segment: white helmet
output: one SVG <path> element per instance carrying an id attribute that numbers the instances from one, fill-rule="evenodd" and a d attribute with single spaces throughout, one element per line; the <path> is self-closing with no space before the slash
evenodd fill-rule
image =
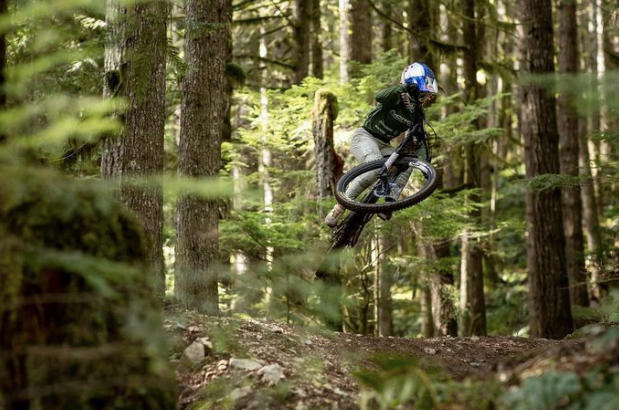
<path id="1" fill-rule="evenodd" d="M 436 94 L 438 91 L 438 86 L 434 72 L 424 63 L 414 62 L 414 63 L 406 67 L 402 73 L 401 79 L 401 83 L 411 84 L 413 83 L 417 85 L 420 92 Z"/>

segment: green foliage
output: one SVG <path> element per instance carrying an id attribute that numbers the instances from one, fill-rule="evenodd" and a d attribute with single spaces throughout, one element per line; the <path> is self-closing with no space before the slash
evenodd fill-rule
<path id="1" fill-rule="evenodd" d="M 457 102 L 461 96 L 458 94 L 450 96 L 439 97 L 437 102 L 426 111 L 433 127 L 440 138 L 444 140 L 447 145 L 451 147 L 457 147 L 472 143 L 475 144 L 486 143 L 492 138 L 500 137 L 504 131 L 500 128 L 478 128 L 474 126 L 475 121 L 486 116 L 490 105 L 494 102 L 506 96 L 506 94 L 498 94 L 481 99 L 476 100 L 473 104 L 469 104 L 461 107 L 457 112 L 433 122 L 432 119 L 438 119 L 442 109 Z"/>
<path id="2" fill-rule="evenodd" d="M 420 368 L 418 360 L 409 356 L 377 355 L 370 360 L 374 368 L 363 368 L 355 372 L 355 376 L 363 388 L 361 395 L 361 401 L 360 406 L 363 410 L 373 408 L 375 404 L 382 410 L 399 408 L 403 406 L 412 406 L 416 409 L 423 410 L 435 409 L 438 402 L 438 396 L 429 374 Z"/>
<path id="3" fill-rule="evenodd" d="M 597 322 L 619 322 L 619 290 L 612 290 L 608 295 L 600 300 L 598 306 L 592 307 L 576 307 L 575 314 L 576 317 L 591 319 Z"/>
<path id="4" fill-rule="evenodd" d="M 538 175 L 528 181 L 528 185 L 535 194 L 540 194 L 551 190 L 564 189 L 571 190 L 578 189 L 585 177 L 573 177 L 568 175 L 558 174 L 541 174 L 543 175 Z"/>

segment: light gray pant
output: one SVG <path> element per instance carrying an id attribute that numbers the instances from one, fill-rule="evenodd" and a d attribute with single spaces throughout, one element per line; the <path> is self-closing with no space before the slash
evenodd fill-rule
<path id="1" fill-rule="evenodd" d="M 363 163 L 379 159 L 392 154 L 395 150 L 394 147 L 374 137 L 365 129 L 360 127 L 353 131 L 351 142 L 351 152 L 359 163 Z M 346 191 L 346 195 L 351 198 L 356 199 L 361 193 L 375 182 L 377 177 L 378 171 L 373 171 L 362 175 L 351 182 Z M 395 192 L 395 200 L 406 183 L 410 175 L 410 171 L 402 174 L 396 182 L 400 189 Z"/>

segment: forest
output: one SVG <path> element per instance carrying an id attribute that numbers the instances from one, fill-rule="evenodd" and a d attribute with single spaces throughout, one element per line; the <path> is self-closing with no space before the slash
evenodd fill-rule
<path id="1" fill-rule="evenodd" d="M 616 410 L 619 396 L 619 3 L 607 0 L 0 0 L 0 410 L 83 409 L 257 409 Z M 428 105 L 413 94 L 415 130 L 424 130 L 424 155 L 396 163 L 418 163 L 433 171 L 432 190 L 410 206 L 385 213 L 349 208 L 334 230 L 324 219 L 340 201 L 338 180 L 356 168 L 355 135 L 383 105 L 381 90 L 406 87 L 403 69 L 422 61 L 437 79 Z M 405 132 L 386 142 L 366 130 L 387 151 L 409 142 Z M 408 110 L 406 90 L 393 101 Z"/>

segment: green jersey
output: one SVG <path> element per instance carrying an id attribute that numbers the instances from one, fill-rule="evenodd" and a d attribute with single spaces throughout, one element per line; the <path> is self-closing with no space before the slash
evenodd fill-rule
<path id="1" fill-rule="evenodd" d="M 375 99 L 379 103 L 377 107 L 369 113 L 362 127 L 375 137 L 386 142 L 396 137 L 413 126 L 413 119 L 412 115 L 403 104 L 399 94 L 407 91 L 407 84 L 400 84 L 382 90 L 375 94 Z"/>

